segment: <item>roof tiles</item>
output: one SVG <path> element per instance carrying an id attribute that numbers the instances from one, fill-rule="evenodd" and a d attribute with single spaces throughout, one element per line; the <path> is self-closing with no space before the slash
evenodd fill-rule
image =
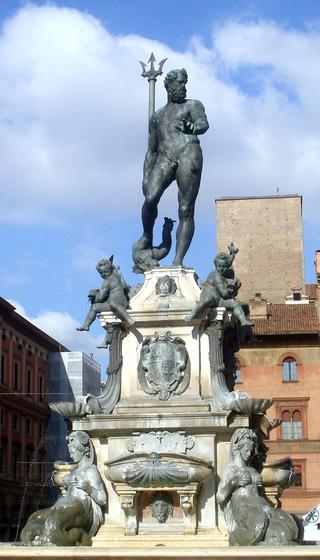
<path id="1" fill-rule="evenodd" d="M 254 325 L 253 330 L 255 335 L 260 335 L 267 334 L 271 335 L 276 334 L 288 334 L 311 333 L 318 333 L 320 332 L 316 306 L 313 304 L 268 304 L 267 309 L 267 318 L 261 319 L 253 319 Z"/>

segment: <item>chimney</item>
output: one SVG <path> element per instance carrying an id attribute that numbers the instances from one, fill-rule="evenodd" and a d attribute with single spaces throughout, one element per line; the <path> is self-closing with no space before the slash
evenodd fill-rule
<path id="1" fill-rule="evenodd" d="M 293 297 L 293 301 L 300 301 L 301 299 L 301 295 L 302 289 L 300 288 L 294 288 L 296 287 L 292 288 Z"/>
<path id="2" fill-rule="evenodd" d="M 320 323 L 320 250 L 317 250 L 315 254 L 315 258 L 316 278 L 316 293 L 317 299 L 316 301 L 317 305 L 317 309 L 319 320 Z"/>
<path id="3" fill-rule="evenodd" d="M 316 281 L 318 288 L 320 285 L 320 250 L 317 250 L 315 254 L 315 259 L 316 277 Z"/>
<path id="4" fill-rule="evenodd" d="M 255 294 L 254 298 L 249 300 L 250 315 L 250 319 L 267 319 L 267 300 L 263 298 L 261 293 L 255 293 Z"/>

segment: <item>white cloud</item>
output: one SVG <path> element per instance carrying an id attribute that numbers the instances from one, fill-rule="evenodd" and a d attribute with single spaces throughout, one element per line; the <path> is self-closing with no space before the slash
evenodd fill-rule
<path id="1" fill-rule="evenodd" d="M 147 61 L 152 50 L 158 59 L 169 58 L 164 70 L 184 66 L 189 72 L 188 96 L 204 101 L 211 128 L 201 139 L 204 155 L 204 169 L 197 207 L 197 219 L 212 218 L 214 196 L 275 194 L 278 187 L 281 194 L 298 192 L 304 196 L 304 216 L 313 235 L 319 237 L 320 132 L 320 114 L 318 105 L 320 72 L 320 32 L 312 28 L 304 32 L 287 29 L 262 21 L 242 23 L 233 21 L 214 29 L 211 47 L 205 47 L 199 38 L 192 38 L 187 52 L 177 53 L 162 43 L 135 35 L 113 36 L 95 19 L 80 11 L 48 5 L 39 7 L 28 4 L 2 26 L 0 37 L 0 139 L 1 161 L 0 171 L 1 197 L 0 221 L 21 223 L 72 224 L 78 233 L 83 222 L 97 224 L 102 234 L 97 241 L 94 235 L 85 244 L 81 235 L 74 233 L 73 252 L 67 264 L 82 271 L 71 280 L 62 255 L 55 263 L 67 283 L 69 295 L 74 293 L 72 281 L 79 287 L 87 270 L 95 277 L 95 264 L 101 257 L 110 256 L 115 238 L 125 235 L 123 224 L 128 216 L 138 216 L 142 201 L 141 184 L 143 159 L 147 140 L 147 111 L 148 83 L 140 77 L 139 60 Z M 105 352 L 96 350 L 104 335 L 79 332 L 75 330 L 78 323 L 70 313 L 45 310 L 28 319 L 72 350 L 82 350 L 106 363 Z M 9 258 L 18 265 L 16 274 L 6 266 L 0 277 L 4 284 L 27 283 L 34 273 L 33 286 L 37 286 L 36 266 L 41 266 L 42 260 L 37 253 L 33 267 Z M 165 194 L 155 240 L 160 236 L 163 215 L 177 217 L 176 189 L 172 188 Z M 165 92 L 160 78 L 157 85 L 156 102 L 158 107 L 165 103 Z M 122 263 L 127 261 L 133 239 L 129 239 L 127 250 L 115 258 Z M 13 302 L 19 312 L 26 316 L 25 310 Z M 62 309 L 71 309 L 71 297 Z M 45 260 L 51 252 L 47 241 Z"/>
<path id="2" fill-rule="evenodd" d="M 0 219 L 10 221 L 56 223 L 81 219 L 101 220 L 101 226 L 120 227 L 116 216 L 138 215 L 142 200 L 141 186 L 142 165 L 146 144 L 147 83 L 139 75 L 138 60 L 146 61 L 153 50 L 158 59 L 169 57 L 164 70 L 185 65 L 190 75 L 189 95 L 204 102 L 212 128 L 201 140 L 205 158 L 202 185 L 198 201 L 198 218 L 212 215 L 213 196 L 275 194 L 278 186 L 282 194 L 296 192 L 305 195 L 305 217 L 310 220 L 315 215 L 320 177 L 318 92 L 319 88 L 320 33 L 311 28 L 308 32 L 285 30 L 274 23 L 258 22 L 230 22 L 214 30 L 212 48 L 205 48 L 199 38 L 192 38 L 188 52 L 178 54 L 159 42 L 134 35 L 113 37 L 95 18 L 75 10 L 48 5 L 39 7 L 28 5 L 4 25 L 0 40 L 0 114 L 1 184 L 10 187 L 3 189 Z M 159 82 L 157 88 L 157 107 L 165 103 L 165 91 Z M 176 192 L 169 194 L 170 201 L 175 200 Z"/>
<path id="3" fill-rule="evenodd" d="M 318 99 L 320 67 L 320 33 L 315 31 L 303 32 L 282 29 L 273 23 L 258 22 L 246 23 L 231 22 L 215 32 L 214 39 L 214 48 L 219 57 L 219 62 L 230 83 L 237 84 L 237 97 L 245 99 L 241 111 L 236 113 L 236 123 L 240 114 L 248 129 L 242 131 L 242 138 L 247 145 L 245 157 L 239 164 L 240 173 L 247 182 L 251 191 L 256 177 L 258 194 L 259 184 L 270 189 L 280 186 L 280 193 L 299 192 L 305 195 L 308 212 L 317 200 L 320 175 L 320 163 L 318 155 L 320 147 Z"/>
<path id="4" fill-rule="evenodd" d="M 20 303 L 14 300 L 10 299 L 8 299 L 9 303 L 15 307 L 15 311 L 20 315 L 28 319 L 26 310 L 25 309 Z"/>
<path id="5" fill-rule="evenodd" d="M 0 132 L 0 142 L 2 155 L 1 184 L 11 186 L 5 192 L 2 207 L 2 219 L 20 222 L 37 221 L 54 222 L 73 217 L 80 211 L 95 212 L 100 215 L 124 204 L 124 200 L 119 201 L 119 193 L 127 191 L 126 204 L 135 199 L 140 186 L 141 165 L 146 135 L 147 84 L 139 77 L 137 59 L 151 50 L 150 41 L 139 38 L 114 38 L 93 18 L 77 11 L 49 6 L 37 7 L 28 5 L 4 26 L 0 43 L 0 98 L 2 109 Z"/>
<path id="6" fill-rule="evenodd" d="M 30 317 L 24 307 L 17 301 L 10 299 L 8 301 L 16 308 L 16 312 L 21 315 L 40 329 L 72 351 L 82 351 L 89 355 L 93 354 L 94 359 L 102 364 L 105 369 L 108 355 L 106 351 L 97 349 L 97 346 L 102 342 L 104 337 L 102 332 L 99 336 L 95 336 L 90 333 L 77 331 L 76 328 L 79 324 L 69 313 L 46 310 L 40 311 L 38 315 L 34 317 Z"/>

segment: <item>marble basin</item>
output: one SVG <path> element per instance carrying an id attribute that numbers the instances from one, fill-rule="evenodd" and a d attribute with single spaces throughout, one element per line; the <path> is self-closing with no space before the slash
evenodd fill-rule
<path id="1" fill-rule="evenodd" d="M 249 398 L 242 398 L 233 401 L 229 404 L 229 408 L 234 411 L 240 414 L 244 414 L 249 416 L 253 414 L 265 413 L 268 408 L 273 404 L 273 399 Z"/>
<path id="2" fill-rule="evenodd" d="M 124 456 L 111 461 L 105 462 L 105 474 L 108 480 L 117 483 L 121 482 L 126 483 L 132 486 L 152 487 L 167 486 L 173 486 L 195 482 L 201 483 L 210 477 L 213 471 L 213 467 L 210 461 L 202 460 L 195 457 L 172 453 L 160 452 L 162 453 L 137 453 Z"/>
<path id="3" fill-rule="evenodd" d="M 292 483 L 294 479 L 294 468 L 290 457 L 286 457 L 270 463 L 266 463 L 263 465 L 262 474 L 264 484 L 266 487 L 273 486 L 279 486 L 283 489 L 289 487 Z"/>

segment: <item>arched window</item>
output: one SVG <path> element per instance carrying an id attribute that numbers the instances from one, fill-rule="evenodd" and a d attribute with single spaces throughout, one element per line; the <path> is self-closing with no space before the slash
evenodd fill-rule
<path id="1" fill-rule="evenodd" d="M 291 439 L 301 439 L 302 437 L 302 414 L 300 410 L 295 410 L 292 415 L 292 428 L 293 438 Z"/>
<path id="2" fill-rule="evenodd" d="M 287 397 L 286 399 L 274 397 L 274 402 L 276 410 L 276 417 L 283 422 L 281 422 L 276 431 L 278 439 L 296 440 L 308 438 L 308 415 L 307 417 L 308 403 L 311 397 Z"/>
<path id="3" fill-rule="evenodd" d="M 282 435 L 283 439 L 289 440 L 293 440 L 302 439 L 302 414 L 300 410 L 296 410 L 292 411 L 288 410 L 284 410 L 282 413 L 282 425 L 281 423 L 282 431 Z"/>
<path id="4" fill-rule="evenodd" d="M 298 381 L 297 370 L 297 363 L 295 359 L 291 357 L 288 357 L 283 360 L 282 365 L 282 377 L 284 382 Z"/>

